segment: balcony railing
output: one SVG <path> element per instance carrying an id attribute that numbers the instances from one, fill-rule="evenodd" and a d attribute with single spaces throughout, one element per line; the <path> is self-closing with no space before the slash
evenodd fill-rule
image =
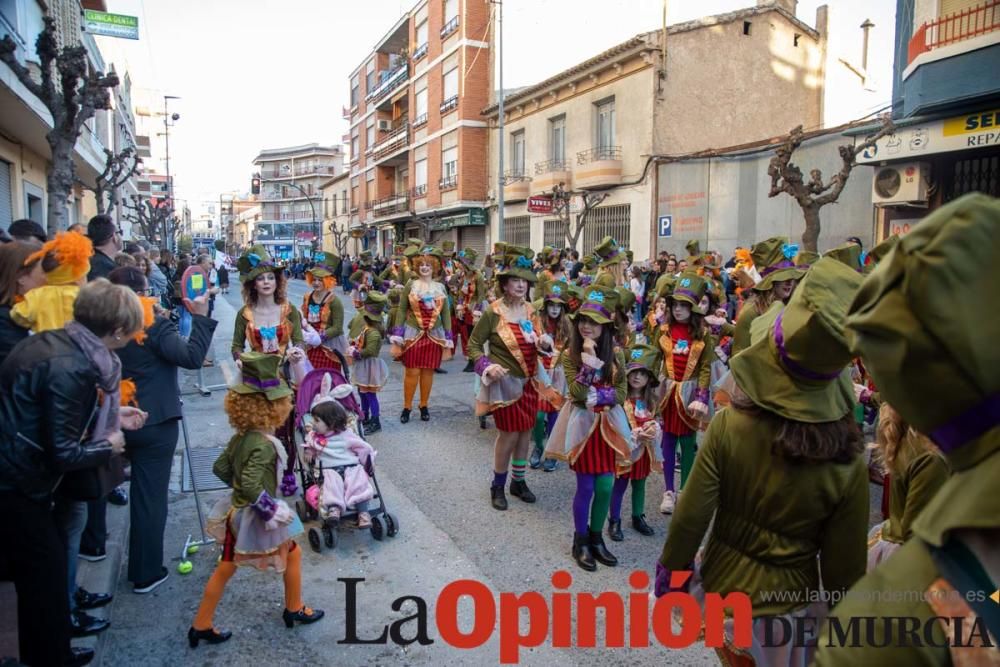
<path id="1" fill-rule="evenodd" d="M 510 170 L 504 173 L 503 180 L 504 184 L 506 185 L 519 182 L 530 181 L 531 177 L 524 173 L 523 169 L 516 169 L 514 170 Z"/>
<path id="2" fill-rule="evenodd" d="M 440 108 L 440 112 L 443 113 L 447 112 L 453 109 L 457 108 L 459 99 L 457 95 L 455 95 L 447 99 L 441 103 Z"/>
<path id="3" fill-rule="evenodd" d="M 376 217 L 400 213 L 408 211 L 409 207 L 410 195 L 409 191 L 404 191 L 389 196 L 372 201 L 370 207 Z"/>
<path id="4" fill-rule="evenodd" d="M 440 33 L 441 39 L 444 39 L 453 33 L 458 30 L 460 24 L 459 21 L 459 17 L 455 15 L 455 17 L 448 21 L 441 29 Z"/>
<path id="5" fill-rule="evenodd" d="M 399 124 L 399 127 L 392 129 L 387 137 L 373 146 L 373 159 L 378 160 L 400 150 L 409 144 L 409 137 L 408 124 L 404 122 Z"/>
<path id="6" fill-rule="evenodd" d="M 937 48 L 983 35 L 1000 29 L 1000 0 L 989 0 L 978 6 L 973 7 L 924 23 L 915 31 L 908 45 L 908 64 L 913 62 L 921 54 Z"/>
<path id="7" fill-rule="evenodd" d="M 551 159 L 541 162 L 535 163 L 534 168 L 536 175 L 540 175 L 560 171 L 568 171 L 568 165 L 564 159 Z"/>
<path id="8" fill-rule="evenodd" d="M 427 192 L 427 184 L 415 186 L 410 193 L 412 199 L 420 198 L 426 196 Z"/>
<path id="9" fill-rule="evenodd" d="M 331 165 L 312 165 L 310 166 L 295 167 L 294 173 L 296 176 L 311 175 L 315 174 L 322 175 L 335 175 L 336 173 L 335 167 Z"/>
<path id="10" fill-rule="evenodd" d="M 620 146 L 604 146 L 602 147 L 597 147 L 577 153 L 577 164 L 584 165 L 592 162 L 610 160 L 622 160 L 622 151 Z"/>
<path id="11" fill-rule="evenodd" d="M 350 120 L 352 113 L 351 114 L 351 109 L 345 106 L 346 107 L 342 107 L 342 118 L 345 120 Z"/>
<path id="12" fill-rule="evenodd" d="M 439 190 L 443 191 L 452 189 L 457 188 L 458 182 L 456 173 L 443 177 L 439 181 Z"/>
<path id="13" fill-rule="evenodd" d="M 412 56 L 412 60 L 414 63 L 418 61 L 427 55 L 428 49 L 428 44 L 424 43 L 416 48 Z"/>
<path id="14" fill-rule="evenodd" d="M 365 99 L 368 102 L 376 102 L 380 100 L 408 77 L 408 66 L 405 62 L 394 70 L 388 73 L 376 87 L 375 89 L 368 93 Z"/>
<path id="15" fill-rule="evenodd" d="M 415 117 L 412 126 L 413 128 L 417 128 L 424 125 L 428 122 L 428 115 L 429 114 L 425 113 Z"/>

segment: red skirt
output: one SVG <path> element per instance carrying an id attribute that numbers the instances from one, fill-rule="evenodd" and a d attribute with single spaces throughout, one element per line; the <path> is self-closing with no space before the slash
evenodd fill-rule
<path id="1" fill-rule="evenodd" d="M 443 347 L 435 343 L 428 337 L 424 335 L 403 352 L 401 359 L 403 365 L 407 368 L 426 369 L 435 369 L 440 367 L 443 356 Z"/>
<path id="2" fill-rule="evenodd" d="M 334 369 L 341 372 L 341 365 L 339 360 L 333 352 L 324 346 L 317 346 L 307 350 L 307 357 L 314 369 Z"/>
<path id="3" fill-rule="evenodd" d="M 522 432 L 531 430 L 535 424 L 540 401 L 533 381 L 529 379 L 525 384 L 522 396 L 518 401 L 508 406 L 495 410 L 492 414 L 496 428 L 502 432 Z"/>
<path id="4" fill-rule="evenodd" d="M 575 473 L 592 474 L 615 473 L 616 469 L 616 452 L 604 439 L 600 432 L 600 427 L 598 424 L 589 437 L 576 461 L 569 466 Z"/>
<path id="5" fill-rule="evenodd" d="M 663 432 L 679 436 L 692 435 L 695 431 L 684 422 L 678 412 L 675 395 L 678 390 L 678 386 L 676 385 L 672 388 L 665 405 L 662 417 L 663 423 Z"/>
<path id="6" fill-rule="evenodd" d="M 647 448 L 643 447 L 643 453 L 638 461 L 633 464 L 627 473 L 621 477 L 632 480 L 641 480 L 645 479 L 650 475 L 651 467 L 650 455 Z"/>

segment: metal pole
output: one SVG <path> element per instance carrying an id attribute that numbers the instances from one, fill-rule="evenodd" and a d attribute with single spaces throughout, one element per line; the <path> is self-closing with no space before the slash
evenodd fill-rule
<path id="1" fill-rule="evenodd" d="M 170 172 L 169 147 L 169 129 L 168 96 L 164 96 L 165 154 L 165 164 L 167 181 L 168 205 L 173 210 L 173 187 Z M 168 249 L 175 250 L 173 235 L 169 227 L 169 218 L 165 218 L 164 225 L 164 234 L 167 238 L 166 240 Z"/>
<path id="2" fill-rule="evenodd" d="M 493 0 L 498 7 L 498 85 L 499 89 L 498 112 L 498 159 L 497 190 L 497 241 L 503 241 L 504 223 L 504 147 L 505 142 L 504 131 L 504 117 L 505 113 L 503 79 L 503 55 L 502 10 L 503 4 L 502 0 Z"/>

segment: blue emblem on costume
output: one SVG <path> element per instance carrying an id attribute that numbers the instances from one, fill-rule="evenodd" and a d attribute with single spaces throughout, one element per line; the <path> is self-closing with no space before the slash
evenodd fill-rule
<path id="1" fill-rule="evenodd" d="M 588 294 L 587 299 L 599 303 L 604 303 L 605 299 L 605 295 L 601 292 L 597 291 L 593 291 Z"/>
<path id="2" fill-rule="evenodd" d="M 799 250 L 799 246 L 796 244 L 783 244 L 782 248 L 782 252 L 785 258 L 791 260 L 798 254 Z"/>
<path id="3" fill-rule="evenodd" d="M 642 350 L 638 349 L 636 349 L 631 352 L 631 359 L 634 360 L 639 360 L 642 356 Z"/>

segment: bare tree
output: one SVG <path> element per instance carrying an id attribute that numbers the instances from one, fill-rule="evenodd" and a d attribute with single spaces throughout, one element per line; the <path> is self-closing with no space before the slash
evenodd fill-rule
<path id="1" fill-rule="evenodd" d="M 342 226 L 334 220 L 328 227 L 333 237 L 338 256 L 342 259 L 346 258 L 348 241 L 350 237 L 349 232 L 346 225 Z"/>
<path id="2" fill-rule="evenodd" d="M 130 203 L 125 203 L 126 212 L 124 218 L 139 225 L 142 235 L 148 240 L 152 242 L 158 237 L 164 242 L 170 238 L 170 233 L 175 222 L 174 211 L 165 201 L 156 201 L 149 199 L 145 199 L 137 195 L 132 195 Z"/>
<path id="3" fill-rule="evenodd" d="M 119 200 L 119 188 L 138 172 L 142 161 L 134 147 L 128 147 L 116 154 L 108 149 L 104 149 L 106 157 L 105 169 L 96 179 L 93 188 L 81 182 L 79 183 L 94 193 L 97 204 L 98 213 L 108 214 L 112 211 Z"/>
<path id="4" fill-rule="evenodd" d="M 20 82 L 47 107 L 53 119 L 53 128 L 45 135 L 51 150 L 51 160 L 47 173 L 48 233 L 52 235 L 68 227 L 67 201 L 73 188 L 75 169 L 73 159 L 74 148 L 85 122 L 94 116 L 96 109 L 110 109 L 110 90 L 120 83 L 114 71 L 107 74 L 92 69 L 83 46 L 58 47 L 54 20 L 47 16 L 44 20 L 44 28 L 36 40 L 36 52 L 40 60 L 40 80 L 36 81 L 29 70 L 18 61 L 16 53 L 17 45 L 8 34 L 0 42 L 0 60 L 8 66 Z"/>
<path id="5" fill-rule="evenodd" d="M 791 162 L 792 156 L 806 138 L 801 125 L 793 129 L 784 141 L 775 150 L 776 155 L 771 159 L 768 171 L 772 181 L 768 196 L 773 197 L 785 192 L 794 198 L 802 210 L 805 221 L 805 229 L 801 238 L 803 249 L 816 252 L 821 228 L 819 212 L 823 206 L 836 202 L 843 190 L 861 152 L 873 146 L 883 137 L 894 133 L 895 127 L 890 117 L 886 115 L 882 117 L 879 129 L 866 137 L 865 141 L 856 145 L 842 145 L 837 148 L 842 161 L 841 169 L 825 183 L 820 169 L 810 169 L 810 178 L 806 182 L 800 168 Z"/>
<path id="6" fill-rule="evenodd" d="M 606 192 L 594 192 L 582 191 L 578 192 L 566 189 L 563 182 L 554 187 L 552 193 L 554 204 L 553 209 L 563 220 L 565 237 L 568 248 L 576 250 L 578 244 L 591 212 L 610 195 Z M 583 210 L 578 213 L 575 227 L 571 227 L 570 223 L 571 205 L 572 198 L 578 195 L 583 198 Z"/>

